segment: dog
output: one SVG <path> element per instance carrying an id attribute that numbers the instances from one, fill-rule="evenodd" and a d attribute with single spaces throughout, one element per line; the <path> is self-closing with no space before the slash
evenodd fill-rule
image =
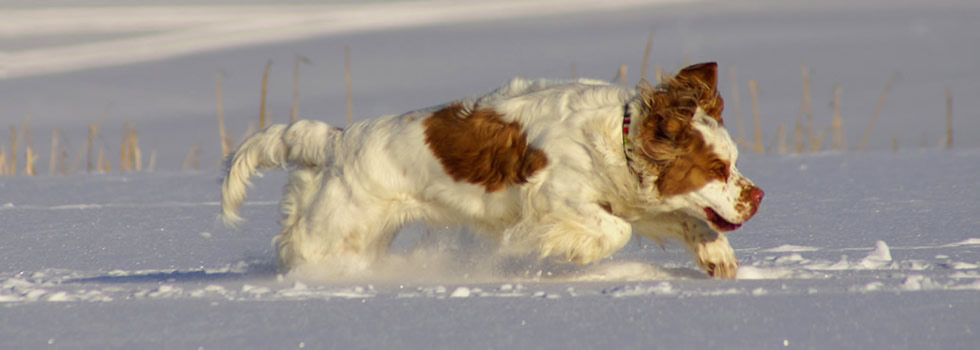
<path id="1" fill-rule="evenodd" d="M 739 263 L 725 234 L 738 228 L 756 214 L 765 193 L 736 169 L 738 151 L 722 122 L 723 101 L 717 89 L 717 63 L 712 62 L 690 65 L 655 87 L 643 81 L 633 90 L 594 80 L 557 81 L 516 78 L 491 93 L 425 109 L 355 123 L 343 129 L 317 121 L 303 120 L 269 127 L 246 139 L 230 158 L 222 187 L 222 218 L 232 227 L 242 220 L 237 211 L 245 199 L 249 178 L 264 168 L 290 168 L 289 178 L 281 201 L 282 231 L 274 238 L 280 266 L 286 271 L 307 263 L 330 266 L 343 274 L 357 274 L 385 255 L 401 226 L 413 221 L 466 226 L 496 239 L 502 252 L 532 254 L 581 265 L 600 261 L 624 246 L 634 232 L 661 245 L 669 239 L 682 241 L 699 267 L 712 277 L 734 279 Z"/>

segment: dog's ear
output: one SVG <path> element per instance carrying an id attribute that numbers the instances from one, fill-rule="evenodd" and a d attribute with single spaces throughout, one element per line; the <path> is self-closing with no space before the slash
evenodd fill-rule
<path id="1" fill-rule="evenodd" d="M 647 115 L 642 124 L 639 137 L 644 141 L 645 147 L 649 147 L 649 142 L 666 143 L 674 147 L 691 123 L 694 112 L 697 106 L 692 98 L 679 98 L 674 94 L 667 92 L 661 91 L 654 94 L 653 98 L 654 102 L 647 111 Z"/>
<path id="2" fill-rule="evenodd" d="M 697 107 L 697 99 L 690 88 L 675 88 L 671 84 L 679 82 L 675 79 L 656 88 L 647 86 L 640 88 L 642 99 L 644 105 L 641 113 L 645 113 L 646 117 L 641 128 L 649 139 L 655 138 L 661 140 L 676 140 L 678 136 L 691 122 Z"/>
<path id="3" fill-rule="evenodd" d="M 695 86 L 700 85 L 705 86 L 713 90 L 717 90 L 717 84 L 718 80 L 717 73 L 717 62 L 707 62 L 688 66 L 681 70 L 675 77 L 678 80 L 687 82 L 696 83 Z"/>
<path id="4" fill-rule="evenodd" d="M 679 156 L 688 137 L 688 125 L 691 121 L 690 116 L 685 115 L 690 109 L 680 108 L 670 105 L 672 101 L 666 99 L 670 97 L 664 92 L 657 95 L 662 99 L 650 112 L 647 118 L 644 118 L 637 131 L 635 143 L 639 146 L 634 149 L 637 155 L 644 160 L 648 167 L 652 167 L 651 171 L 658 172 Z"/>
<path id="5" fill-rule="evenodd" d="M 697 97 L 697 104 L 705 110 L 706 114 L 715 119 L 719 124 L 723 124 L 722 114 L 724 107 L 724 102 L 719 93 L 717 88 L 718 80 L 717 63 L 713 62 L 707 62 L 689 66 L 681 70 L 675 77 L 675 82 L 681 86 L 685 86 L 694 90 Z"/>

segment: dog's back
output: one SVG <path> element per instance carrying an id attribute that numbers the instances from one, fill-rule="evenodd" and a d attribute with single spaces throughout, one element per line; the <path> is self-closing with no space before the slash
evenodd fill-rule
<path id="1" fill-rule="evenodd" d="M 395 232 L 406 222 L 419 219 L 432 223 L 467 224 L 480 230 L 499 234 L 519 219 L 526 196 L 519 189 L 548 165 L 548 156 L 529 142 L 529 130 L 536 139 L 562 126 L 565 111 L 541 111 L 541 108 L 565 108 L 568 101 L 592 100 L 582 95 L 601 91 L 620 104 L 626 90 L 595 81 L 553 81 L 516 78 L 491 93 L 432 108 L 359 122 L 343 130 L 315 121 L 299 121 L 289 125 L 274 125 L 248 138 L 230 160 L 223 187 L 222 216 L 225 222 L 233 225 L 242 221 L 237 211 L 244 200 L 250 177 L 256 175 L 259 169 L 291 167 L 290 179 L 284 190 L 281 206 L 283 231 L 276 238 L 281 264 L 288 268 L 316 255 L 334 255 L 345 252 L 373 256 L 385 251 Z M 331 233 L 314 231 L 337 231 L 341 239 L 319 239 Z M 504 115 L 496 110 L 513 109 Z"/>
<path id="2" fill-rule="evenodd" d="M 635 91 L 601 82 L 529 80 L 518 78 L 491 93 L 427 109 L 358 122 L 341 131 L 320 122 L 302 121 L 287 125 L 275 125 L 249 138 L 232 158 L 224 185 L 222 208 L 226 222 L 240 221 L 237 211 L 245 197 L 248 180 L 259 168 L 292 167 L 292 172 L 282 200 L 283 229 L 275 239 L 282 268 L 291 269 L 308 262 L 346 274 L 365 269 L 386 252 L 397 231 L 408 221 L 424 220 L 431 224 L 462 224 L 497 237 L 506 251 L 559 257 L 582 265 L 607 257 L 627 243 L 634 229 L 657 242 L 669 237 L 685 241 L 699 265 L 715 276 L 733 278 L 738 262 L 722 232 L 732 231 L 754 214 L 763 193 L 734 168 L 738 153 L 721 123 L 722 100 L 717 92 L 716 64 L 706 63 L 685 68 L 674 78 L 655 87 L 641 84 Z"/>

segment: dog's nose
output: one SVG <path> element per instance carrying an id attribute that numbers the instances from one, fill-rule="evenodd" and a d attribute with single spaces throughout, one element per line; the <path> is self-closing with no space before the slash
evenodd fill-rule
<path id="1" fill-rule="evenodd" d="M 764 191 L 759 188 L 755 186 L 754 186 L 750 189 L 749 196 L 750 200 L 755 203 L 761 203 L 762 200 L 764 196 Z"/>

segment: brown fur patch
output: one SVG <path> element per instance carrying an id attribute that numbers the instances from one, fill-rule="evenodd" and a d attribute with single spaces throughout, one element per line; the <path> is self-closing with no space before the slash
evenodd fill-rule
<path id="1" fill-rule="evenodd" d="M 670 94 L 671 99 L 687 101 L 686 104 L 694 103 L 690 112 L 693 116 L 695 108 L 699 106 L 710 116 L 720 124 L 723 124 L 722 114 L 724 109 L 724 102 L 717 89 L 717 64 L 713 62 L 692 65 L 684 68 L 672 78 L 654 87 L 647 86 L 640 89 L 649 108 L 650 102 L 654 102 L 651 96 L 658 92 L 665 92 Z"/>
<path id="2" fill-rule="evenodd" d="M 730 163 L 723 160 L 708 147 L 702 135 L 691 126 L 694 114 L 699 107 L 720 123 L 723 106 L 723 102 L 717 91 L 717 66 L 714 62 L 693 65 L 684 69 L 673 78 L 655 87 L 640 88 L 644 104 L 642 112 L 647 115 L 638 129 L 637 142 L 640 147 L 637 152 L 650 168 L 648 171 L 659 175 L 655 183 L 661 195 L 666 196 L 681 194 L 696 190 L 713 180 L 728 181 Z"/>
<path id="3" fill-rule="evenodd" d="M 695 131 L 685 144 L 681 146 L 684 152 L 666 165 L 655 182 L 659 193 L 664 196 L 668 196 L 687 193 L 699 189 L 711 181 L 715 180 L 726 182 L 729 174 L 729 163 L 722 160 L 707 147 L 700 134 Z"/>
<path id="4" fill-rule="evenodd" d="M 424 121 L 426 142 L 445 170 L 456 181 L 463 181 L 482 186 L 489 192 L 494 192 L 509 186 L 526 183 L 528 178 L 548 164 L 548 160 L 543 151 L 528 146 L 523 127 L 519 122 L 506 122 L 495 111 L 487 109 L 477 109 L 467 113 L 461 104 L 454 103 L 434 113 Z"/>
<path id="5" fill-rule="evenodd" d="M 753 216 L 758 210 L 763 194 L 761 189 L 753 185 L 738 184 L 741 188 L 740 195 L 736 209 L 743 214 L 744 219 L 747 220 Z M 746 204 L 750 207 L 746 208 L 743 204 Z M 741 208 L 737 207 L 741 205 Z"/>
<path id="6" fill-rule="evenodd" d="M 698 104 L 705 112 L 708 115 L 715 119 L 719 124 L 723 124 L 722 114 L 724 107 L 724 102 L 717 89 L 717 64 L 713 62 L 690 65 L 679 72 L 672 81 L 676 84 L 694 89 Z"/>

